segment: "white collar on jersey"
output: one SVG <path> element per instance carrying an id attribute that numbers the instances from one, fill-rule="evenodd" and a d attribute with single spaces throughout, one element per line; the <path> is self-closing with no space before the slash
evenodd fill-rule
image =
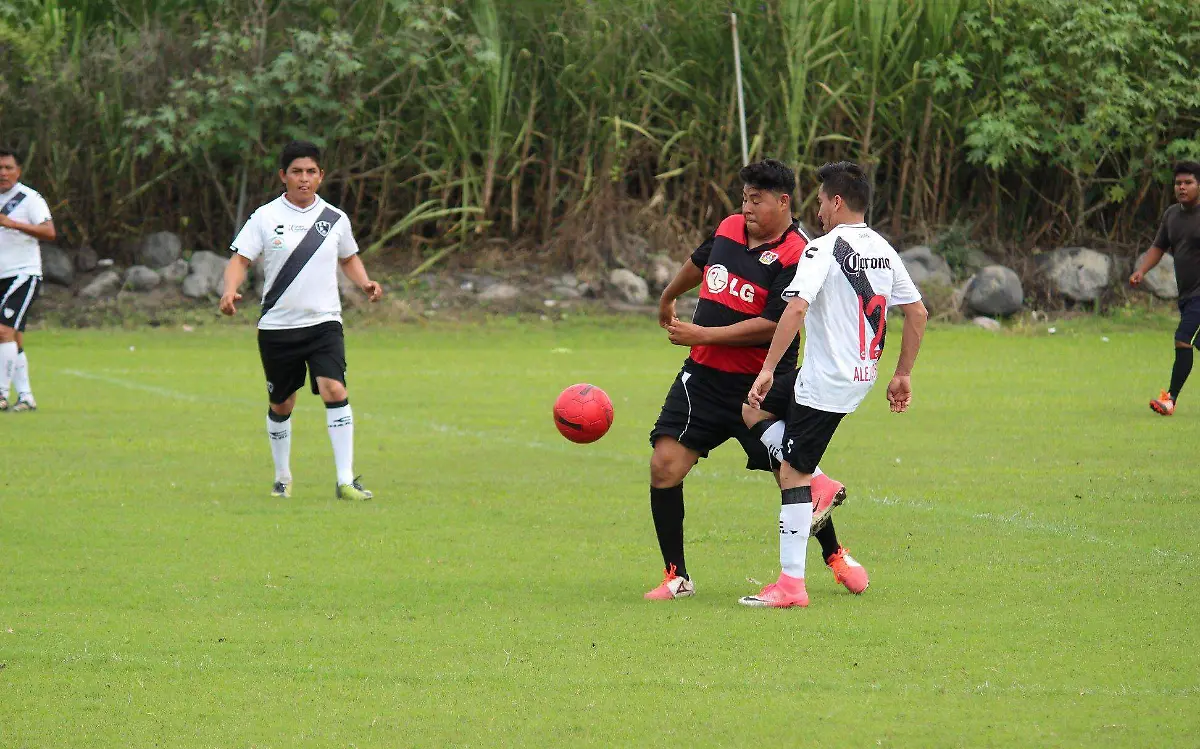
<path id="1" fill-rule="evenodd" d="M 280 199 L 284 205 L 295 211 L 302 213 L 306 213 L 315 209 L 322 200 L 318 194 L 314 196 L 314 201 L 307 208 L 302 208 L 290 202 L 286 197 L 286 193 L 280 196 Z"/>

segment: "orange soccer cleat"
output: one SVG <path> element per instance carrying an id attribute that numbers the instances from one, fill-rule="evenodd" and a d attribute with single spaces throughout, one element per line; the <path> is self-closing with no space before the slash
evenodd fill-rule
<path id="1" fill-rule="evenodd" d="M 1161 415 L 1168 416 L 1172 415 L 1175 409 L 1175 402 L 1168 391 L 1163 390 L 1158 398 L 1150 401 L 1149 405 L 1152 410 Z"/>
<path id="2" fill-rule="evenodd" d="M 825 562 L 833 573 L 836 581 L 844 586 L 850 592 L 854 594 L 860 594 L 868 588 L 869 582 L 866 570 L 851 556 L 846 548 L 840 546 L 838 551 Z"/>
<path id="3" fill-rule="evenodd" d="M 814 475 L 811 482 L 812 505 L 813 513 L 810 529 L 810 535 L 814 535 L 827 524 L 834 508 L 846 500 L 847 495 L 844 485 L 825 474 Z"/>
<path id="4" fill-rule="evenodd" d="M 673 564 L 664 571 L 664 580 L 659 586 L 644 594 L 644 600 L 670 600 L 692 596 L 695 592 L 695 586 L 689 579 L 676 575 L 676 566 Z"/>

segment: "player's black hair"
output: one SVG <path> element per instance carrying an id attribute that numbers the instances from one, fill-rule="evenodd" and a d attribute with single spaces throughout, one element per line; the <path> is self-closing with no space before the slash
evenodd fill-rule
<path id="1" fill-rule="evenodd" d="M 846 205 L 854 212 L 865 213 L 871 199 L 871 186 L 863 170 L 858 164 L 846 160 L 823 165 L 817 172 L 817 179 L 821 183 L 827 197 L 841 196 Z"/>
<path id="2" fill-rule="evenodd" d="M 794 195 L 796 181 L 794 171 L 777 159 L 767 159 L 762 161 L 747 165 L 740 170 L 739 176 L 744 184 L 759 190 L 766 190 L 781 195 Z"/>
<path id="3" fill-rule="evenodd" d="M 302 158 L 312 158 L 320 168 L 320 149 L 313 143 L 306 141 L 293 141 L 285 145 L 281 153 L 280 160 L 280 169 L 285 173 L 293 161 Z"/>
<path id="4" fill-rule="evenodd" d="M 1200 163 L 1193 161 L 1180 161 L 1174 166 L 1173 175 L 1177 176 L 1180 174 L 1190 174 L 1200 182 Z M 0 154 L 4 154 L 1 150 Z"/>
<path id="5" fill-rule="evenodd" d="M 19 153 L 14 150 L 0 146 L 0 157 L 9 157 L 13 158 L 19 168 L 22 166 L 22 159 Z"/>

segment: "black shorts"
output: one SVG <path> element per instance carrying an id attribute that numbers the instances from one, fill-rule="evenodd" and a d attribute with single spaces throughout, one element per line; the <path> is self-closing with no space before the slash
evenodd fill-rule
<path id="1" fill-rule="evenodd" d="M 793 399 L 788 409 L 783 444 L 783 459 L 799 472 L 809 474 L 814 472 L 830 442 L 835 431 L 845 414 L 823 411 L 795 403 Z"/>
<path id="2" fill-rule="evenodd" d="M 277 330 L 258 330 L 258 342 L 270 403 L 281 404 L 304 385 L 307 369 L 313 394 L 319 394 L 316 377 L 325 377 L 345 384 L 346 359 L 342 323 L 332 321 L 309 327 Z"/>
<path id="3" fill-rule="evenodd" d="M 0 325 L 23 332 L 26 328 L 29 311 L 33 303 L 40 294 L 42 279 L 37 276 L 21 274 L 0 279 Z"/>
<path id="4" fill-rule="evenodd" d="M 1197 346 L 1197 338 L 1200 333 L 1200 296 L 1195 296 L 1178 302 L 1181 319 L 1175 334 L 1175 340 L 1193 346 Z"/>
<path id="5" fill-rule="evenodd" d="M 740 443 L 747 457 L 747 469 L 772 471 L 769 452 L 743 423 L 741 409 L 755 376 L 743 374 L 728 373 L 698 364 L 688 359 L 670 388 L 659 416 L 650 434 L 650 441 L 652 445 L 662 436 L 669 436 L 706 458 L 710 451 L 732 438 Z"/>
<path id="6" fill-rule="evenodd" d="M 774 378 L 772 387 L 760 405 L 760 410 L 771 414 L 779 418 L 786 418 L 790 408 L 795 404 L 795 385 L 798 374 L 798 369 L 793 369 L 784 374 L 779 374 Z"/>

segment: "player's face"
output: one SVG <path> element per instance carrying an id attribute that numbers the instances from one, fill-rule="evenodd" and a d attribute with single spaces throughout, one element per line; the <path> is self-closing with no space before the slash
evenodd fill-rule
<path id="1" fill-rule="evenodd" d="M 745 219 L 748 234 L 755 238 L 778 234 L 790 223 L 790 197 L 786 195 L 778 195 L 770 191 L 756 188 L 746 185 L 743 190 L 742 214 Z"/>
<path id="2" fill-rule="evenodd" d="M 280 176 L 285 185 L 289 199 L 294 199 L 306 204 L 314 198 L 323 178 L 323 172 L 312 158 L 304 157 L 293 160 L 289 165 L 286 171 L 281 171 Z"/>
<path id="3" fill-rule="evenodd" d="M 1191 205 L 1196 203 L 1200 198 L 1200 182 L 1196 181 L 1198 176 L 1186 173 L 1182 173 L 1175 176 L 1175 194 L 1178 202 Z M 2 188 L 2 183 L 0 183 L 0 188 Z"/>
<path id="4" fill-rule="evenodd" d="M 14 158 L 10 156 L 4 156 L 0 158 L 0 192 L 6 192 L 14 187 L 20 179 L 21 173 L 21 169 Z"/>

